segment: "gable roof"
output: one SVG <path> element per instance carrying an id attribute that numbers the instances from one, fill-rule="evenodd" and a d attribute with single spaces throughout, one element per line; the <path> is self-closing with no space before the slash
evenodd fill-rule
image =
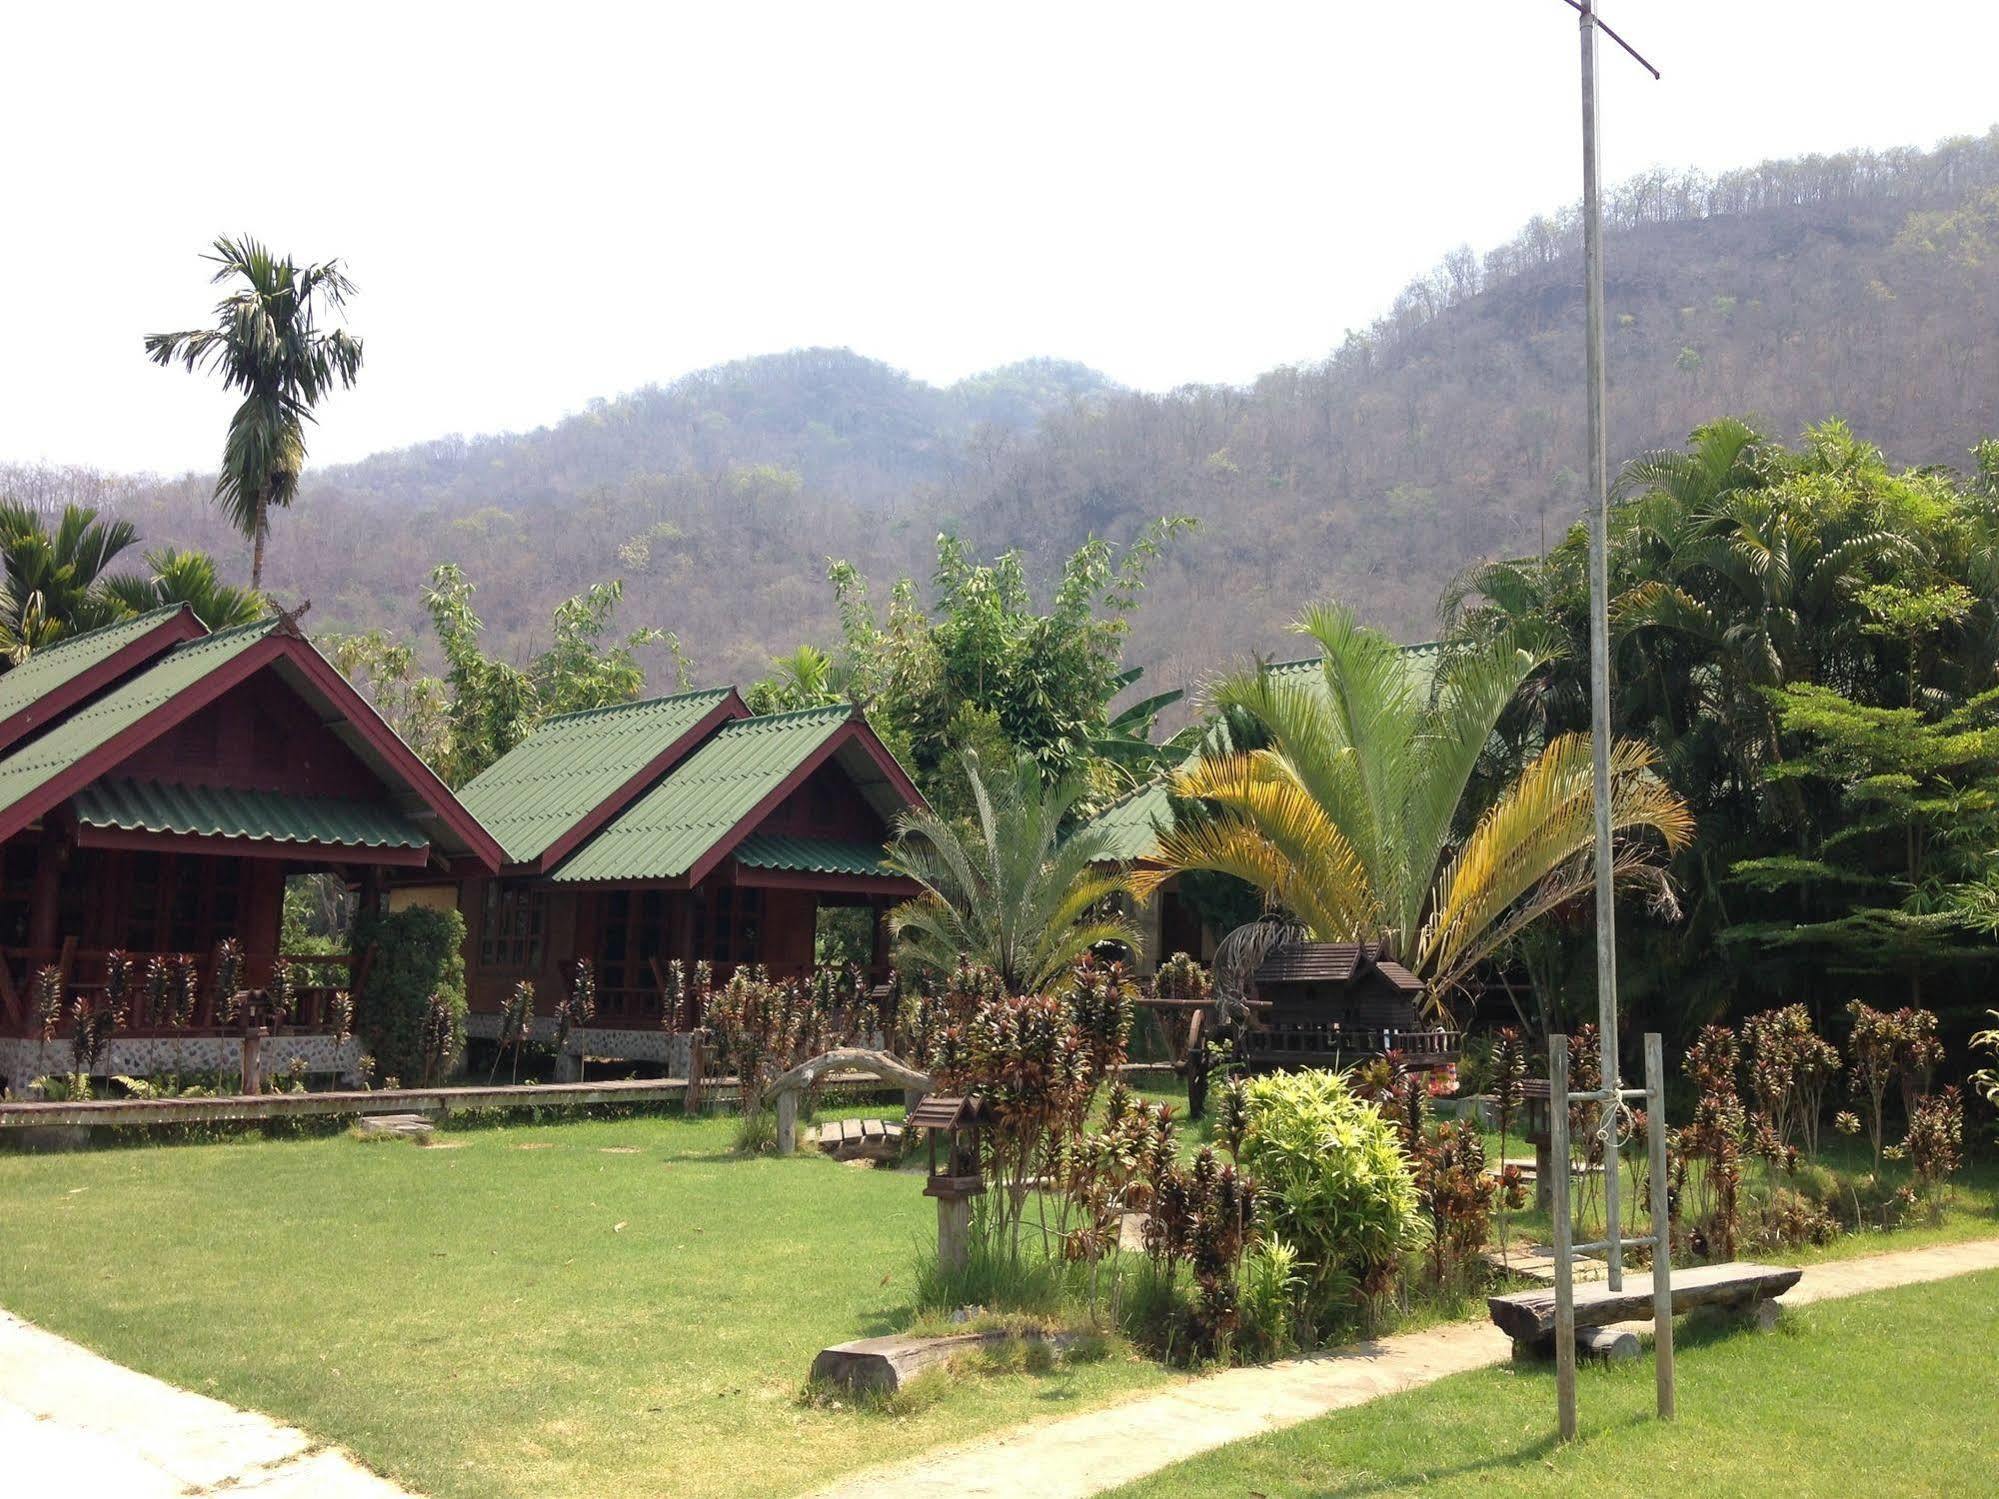
<path id="1" fill-rule="evenodd" d="M 732 687 L 694 691 L 552 717 L 458 792 L 460 801 L 502 846 L 507 863 L 547 871 L 615 817 L 725 719 L 749 716 Z"/>
<path id="2" fill-rule="evenodd" d="M 72 636 L 34 652 L 0 678 L 0 751 L 51 723 L 86 698 L 183 641 L 200 637 L 206 630 L 187 605 L 168 606 Z"/>
<path id="3" fill-rule="evenodd" d="M 429 839 L 494 869 L 500 863 L 500 847 L 346 680 L 299 632 L 292 619 L 279 614 L 185 641 L 0 761 L 0 840 L 10 837 L 262 668 L 273 667 L 286 685 L 313 706 L 325 724 L 395 795 L 398 810 L 424 828 Z"/>
<path id="4" fill-rule="evenodd" d="M 1412 972 L 1393 960 L 1382 958 L 1380 944 L 1367 943 L 1307 941 L 1287 944 L 1272 951 L 1255 972 L 1253 985 L 1292 983 L 1335 984 L 1348 987 L 1374 973 L 1396 989 L 1413 996 L 1422 994 L 1425 986 Z"/>
<path id="5" fill-rule="evenodd" d="M 96 777 L 92 757 L 127 740 L 126 753 L 146 742 L 135 735 L 157 711 L 178 703 L 189 706 L 171 720 L 177 723 L 218 694 L 199 690 L 223 676 L 222 669 L 257 651 L 279 621 L 265 618 L 180 644 L 133 678 L 80 710 L 0 763 L 0 839 L 8 836 Z"/>
<path id="6" fill-rule="evenodd" d="M 723 724 L 710 738 L 552 872 L 551 879 L 561 883 L 651 880 L 697 881 L 753 832 L 757 823 L 814 769 L 835 756 L 884 818 L 902 807 L 922 804 L 913 784 L 852 707 L 844 704 L 734 720 Z"/>

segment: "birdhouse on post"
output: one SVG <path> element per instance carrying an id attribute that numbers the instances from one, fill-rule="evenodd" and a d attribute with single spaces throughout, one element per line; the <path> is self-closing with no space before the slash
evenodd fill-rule
<path id="1" fill-rule="evenodd" d="M 985 1112 L 982 1101 L 978 1096 L 948 1097 L 932 1095 L 921 1100 L 907 1115 L 905 1127 L 925 1130 L 928 1140 L 928 1170 L 924 1193 L 938 1201 L 938 1252 L 941 1265 L 960 1270 L 968 1264 L 971 1199 L 986 1192 L 980 1164 Z"/>

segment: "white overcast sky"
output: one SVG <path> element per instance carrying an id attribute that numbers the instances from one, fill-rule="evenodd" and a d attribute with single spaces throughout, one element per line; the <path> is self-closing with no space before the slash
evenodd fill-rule
<path id="1" fill-rule="evenodd" d="M 536 427 L 605 396 L 738 356 L 812 344 L 847 345 L 939 383 L 1025 355 L 1074 357 L 1136 387 L 1250 378 L 1272 365 L 1320 356 L 1456 243 L 1486 247 L 1579 192 L 1576 17 L 1560 0 L 1317 0 L 1313 3 L 930 0 L 926 3 L 504 3 L 222 7 L 165 0 L 127 7 L 70 0 L 0 9 L 0 458 L 172 472 L 212 466 L 230 404 L 211 382 L 144 362 L 143 333 L 202 324 L 215 296 L 198 255 L 218 231 L 249 231 L 304 259 L 344 256 L 360 289 L 349 323 L 367 342 L 361 385 L 326 406 L 311 454 L 322 463 L 441 435 Z M 1666 71 L 1658 85 L 1606 48 L 1605 171 L 1614 179 L 1659 163 L 1717 170 L 1774 156 L 1980 133 L 1999 118 L 1999 7 L 1988 0 L 1610 0 L 1605 13 Z"/>

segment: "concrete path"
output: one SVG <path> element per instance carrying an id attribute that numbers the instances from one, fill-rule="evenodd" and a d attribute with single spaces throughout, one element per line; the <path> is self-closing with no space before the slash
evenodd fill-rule
<path id="1" fill-rule="evenodd" d="M 408 1499 L 405 1491 L 360 1467 L 351 1458 L 263 1415 L 240 1410 L 124 1367 L 0 1311 L 0 1438 L 10 1493 L 104 1495 L 127 1499 L 189 1499 L 218 1493 L 262 1499 Z"/>
<path id="2" fill-rule="evenodd" d="M 1039 1499 L 1082 1499 L 1217 1447 L 1511 1358 L 1510 1340 L 1489 1324 L 1457 1324 L 1262 1367 L 1235 1369 L 1109 1408 L 1010 1432 L 849 1477 L 818 1493 L 818 1499 L 966 1499 L 970 1496 L 1033 1494 Z M 1999 1268 L 1999 1239 L 1891 1253 L 1810 1267 L 1784 1304 L 1802 1304 Z"/>

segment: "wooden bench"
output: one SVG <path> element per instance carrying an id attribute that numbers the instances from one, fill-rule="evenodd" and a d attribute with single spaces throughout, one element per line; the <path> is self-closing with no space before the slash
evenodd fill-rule
<path id="1" fill-rule="evenodd" d="M 1735 1262 L 1673 1270 L 1671 1278 L 1672 1309 L 1675 1314 L 1710 1306 L 1749 1312 L 1761 1326 L 1773 1325 L 1777 1314 L 1776 1299 L 1797 1284 L 1804 1273 L 1801 1269 Z M 1603 1282 L 1575 1285 L 1573 1299 L 1579 1347 L 1602 1356 L 1615 1356 L 1614 1339 L 1584 1333 L 1627 1321 L 1652 1319 L 1653 1293 L 1650 1273 L 1626 1274 L 1622 1290 L 1613 1291 Z M 1543 1355 L 1553 1350 L 1556 1313 L 1554 1290 L 1549 1288 L 1487 1298 L 1491 1320 L 1514 1340 L 1515 1351 Z"/>

